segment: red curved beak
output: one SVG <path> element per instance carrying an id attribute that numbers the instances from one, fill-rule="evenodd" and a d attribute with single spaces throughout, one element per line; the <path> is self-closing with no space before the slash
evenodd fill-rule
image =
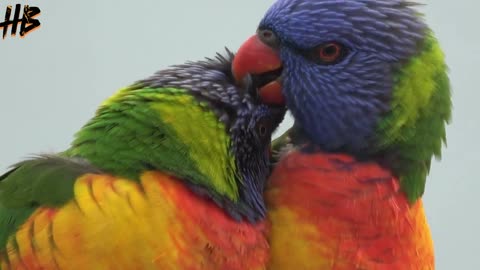
<path id="1" fill-rule="evenodd" d="M 235 56 L 232 65 L 232 72 L 237 82 L 241 82 L 248 74 L 255 75 L 261 75 L 265 73 L 277 70 L 283 66 L 277 51 L 263 43 L 256 34 L 242 44 Z M 258 93 L 262 101 L 267 104 L 285 105 L 285 100 L 282 93 L 280 81 L 279 78 L 266 84 L 258 89 Z"/>

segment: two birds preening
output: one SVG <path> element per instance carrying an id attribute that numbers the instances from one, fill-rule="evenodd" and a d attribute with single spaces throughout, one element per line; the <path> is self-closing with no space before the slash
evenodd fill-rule
<path id="1" fill-rule="evenodd" d="M 433 245 L 421 200 L 432 157 L 440 156 L 451 109 L 450 87 L 442 52 L 433 34 L 411 2 L 400 0 L 278 0 L 267 12 L 254 35 L 243 44 L 237 53 L 174 66 L 122 89 L 102 104 L 94 116 L 77 134 L 69 150 L 54 155 L 40 156 L 19 163 L 0 178 L 0 269 L 373 269 L 434 269 Z M 283 119 L 287 107 L 295 119 L 294 127 L 271 144 L 271 134 Z"/>

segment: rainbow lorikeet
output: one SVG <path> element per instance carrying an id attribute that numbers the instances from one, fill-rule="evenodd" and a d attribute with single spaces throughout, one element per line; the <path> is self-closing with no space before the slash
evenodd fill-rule
<path id="1" fill-rule="evenodd" d="M 257 33 L 242 45 L 236 55 L 232 67 L 235 77 L 239 80 L 251 73 L 261 99 L 273 107 L 287 105 L 295 120 L 294 127 L 272 147 L 280 149 L 281 156 L 272 173 L 266 193 L 267 206 L 272 229 L 269 239 L 271 246 L 270 269 L 411 269 L 434 269 L 433 243 L 421 200 L 432 157 L 440 158 L 442 143 L 446 138 L 445 126 L 451 116 L 451 100 L 450 85 L 443 53 L 432 31 L 410 1 L 398 0 L 349 0 L 341 1 L 319 0 L 278 0 L 267 12 L 258 27 Z"/>
<path id="2" fill-rule="evenodd" d="M 250 90 L 236 88 L 230 69 L 232 53 L 225 57 L 219 55 L 215 58 L 171 67 L 121 90 L 103 103 L 94 116 L 77 134 L 70 148 L 64 152 L 53 155 L 44 155 L 20 162 L 0 178 L 0 269 L 264 269 L 269 253 L 264 219 L 266 210 L 262 194 L 269 169 L 268 159 L 271 134 L 283 117 L 285 109 L 272 109 L 258 102 Z"/>

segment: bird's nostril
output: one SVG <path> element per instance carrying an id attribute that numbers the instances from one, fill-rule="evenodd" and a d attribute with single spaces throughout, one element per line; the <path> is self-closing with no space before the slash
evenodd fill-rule
<path id="1" fill-rule="evenodd" d="M 263 37 L 267 39 L 271 38 L 273 35 L 274 34 L 270 31 L 266 30 L 262 32 Z"/>
<path id="2" fill-rule="evenodd" d="M 273 31 L 266 29 L 262 29 L 258 31 L 258 35 L 260 40 L 267 45 L 273 48 L 277 48 L 279 44 L 279 41 L 276 35 Z"/>

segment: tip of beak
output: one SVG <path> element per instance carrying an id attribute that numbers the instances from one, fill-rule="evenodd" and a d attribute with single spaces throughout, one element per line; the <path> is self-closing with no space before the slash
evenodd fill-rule
<path id="1" fill-rule="evenodd" d="M 247 74 L 242 77 L 244 78 L 239 79 L 238 82 L 242 85 L 248 87 L 252 87 L 253 85 L 253 78 L 251 74 L 247 73 Z"/>
<path id="2" fill-rule="evenodd" d="M 253 78 L 251 74 L 247 73 L 241 80 L 237 80 L 237 84 L 241 87 L 246 90 L 246 92 L 253 96 L 257 96 L 257 90 L 254 84 Z"/>

